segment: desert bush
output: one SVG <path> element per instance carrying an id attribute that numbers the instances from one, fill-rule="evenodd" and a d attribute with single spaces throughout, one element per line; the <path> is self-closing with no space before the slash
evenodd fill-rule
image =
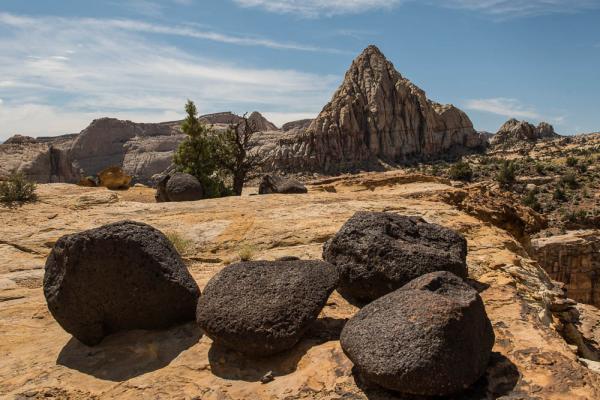
<path id="1" fill-rule="evenodd" d="M 469 163 L 461 161 L 452 165 L 449 170 L 448 174 L 450 179 L 462 181 L 471 181 L 473 177 L 473 171 Z"/>
<path id="2" fill-rule="evenodd" d="M 574 157 L 568 157 L 566 160 L 566 165 L 569 167 L 576 167 L 578 164 L 578 159 Z"/>
<path id="3" fill-rule="evenodd" d="M 249 245 L 244 245 L 239 249 L 238 254 L 241 261 L 249 261 L 253 259 L 255 254 L 255 249 L 253 246 Z"/>
<path id="4" fill-rule="evenodd" d="M 191 250 L 193 243 L 191 240 L 185 238 L 177 232 L 173 231 L 165 232 L 165 235 L 179 253 L 181 255 L 186 255 Z"/>
<path id="5" fill-rule="evenodd" d="M 0 182 L 0 202 L 6 204 L 23 203 L 36 200 L 36 184 L 27 180 L 23 174 L 15 172 L 9 176 L 8 180 Z"/>
<path id="6" fill-rule="evenodd" d="M 572 173 L 568 173 L 561 176 L 560 183 L 562 185 L 568 187 L 572 189 L 576 189 L 579 187 L 579 183 L 577 177 Z"/>
<path id="7" fill-rule="evenodd" d="M 536 193 L 535 191 L 529 191 L 523 200 L 523 204 L 538 212 L 542 211 L 542 207 L 540 203 L 537 198 Z"/>
<path id="8" fill-rule="evenodd" d="M 501 164 L 500 169 L 496 176 L 496 180 L 503 186 L 510 186 L 515 182 L 516 178 L 516 168 L 515 163 L 507 160 Z"/>
<path id="9" fill-rule="evenodd" d="M 557 186 L 553 194 L 553 199 L 560 202 L 563 202 L 567 200 L 567 198 L 565 190 L 561 187 L 559 186 L 558 188 Z"/>

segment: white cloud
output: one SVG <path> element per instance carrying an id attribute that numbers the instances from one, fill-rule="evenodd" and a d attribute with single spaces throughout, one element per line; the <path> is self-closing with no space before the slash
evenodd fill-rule
<path id="1" fill-rule="evenodd" d="M 526 119 L 537 121 L 546 121 L 560 125 L 564 124 L 566 120 L 566 116 L 558 116 L 542 115 L 536 111 L 533 107 L 523 105 L 519 100 L 510 98 L 489 98 L 487 99 L 476 99 L 468 100 L 465 104 L 466 109 L 494 114 L 509 118 Z"/>
<path id="2" fill-rule="evenodd" d="M 10 34 L 0 36 L 0 97 L 4 100 L 0 110 L 0 141 L 15 133 L 35 135 L 63 134 L 81 130 L 95 117 L 112 116 L 139 121 L 156 121 L 181 118 L 185 101 L 189 98 L 196 101 L 201 113 L 229 110 L 240 112 L 255 110 L 282 113 L 301 113 L 313 111 L 315 104 L 323 105 L 339 81 L 339 77 L 306 73 L 282 69 L 261 69 L 195 54 L 155 41 L 138 29 L 123 29 L 118 25 L 123 21 L 57 18 L 53 17 L 21 17 L 9 14 L 0 14 L 0 21 Z"/>
<path id="3" fill-rule="evenodd" d="M 558 13 L 573 13 L 600 8 L 600 2 L 596 0 L 572 0 L 568 1 L 562 0 L 424 0 L 423 3 L 435 6 L 464 9 L 505 18 L 531 16 Z M 356 13 L 379 9 L 391 8 L 408 2 L 417 2 L 417 0 L 234 0 L 239 6 L 260 8 L 270 12 L 281 13 L 291 13 L 313 18 L 317 17 Z"/>
<path id="4" fill-rule="evenodd" d="M 234 0 L 234 2 L 243 7 L 255 7 L 264 9 L 270 12 L 299 14 L 308 17 L 330 16 L 334 15 L 345 14 L 358 13 L 376 9 L 382 9 L 391 8 L 401 3 L 401 0 Z"/>

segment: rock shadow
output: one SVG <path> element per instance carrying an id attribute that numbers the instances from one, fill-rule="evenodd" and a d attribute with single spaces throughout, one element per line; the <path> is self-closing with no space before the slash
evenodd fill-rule
<path id="1" fill-rule="evenodd" d="M 135 330 L 117 333 L 106 337 L 99 345 L 92 347 L 84 345 L 75 338 L 71 338 L 61 351 L 57 359 L 57 364 L 70 368 L 95 377 L 99 379 L 120 382 L 157 370 L 166 366 L 181 353 L 199 342 L 202 332 L 194 321 L 186 324 L 159 331 L 153 331 Z"/>
<path id="2" fill-rule="evenodd" d="M 267 357 L 251 357 L 214 343 L 209 350 L 208 357 L 212 373 L 220 378 L 230 380 L 239 380 L 249 382 L 258 382 L 270 373 L 273 378 L 290 374 L 296 371 L 298 364 L 305 354 L 313 347 L 326 342 L 339 339 L 341 331 L 347 320 L 326 317 L 317 319 L 309 328 L 299 343 L 290 350 Z"/>
<path id="3" fill-rule="evenodd" d="M 388 390 L 366 381 L 355 367 L 352 370 L 355 382 L 369 400 L 493 400 L 511 394 L 514 390 L 518 383 L 521 375 L 516 365 L 503 355 L 493 351 L 486 373 L 477 381 L 463 392 L 448 396 L 433 396 L 435 397 L 406 395 Z"/>

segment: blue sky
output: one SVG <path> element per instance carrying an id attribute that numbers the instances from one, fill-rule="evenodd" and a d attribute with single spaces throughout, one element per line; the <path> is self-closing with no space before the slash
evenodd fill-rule
<path id="1" fill-rule="evenodd" d="M 81 131 L 95 117 L 110 116 L 144 122 L 180 119 L 186 98 L 194 99 L 202 113 L 259 110 L 276 123 L 316 116 L 329 99 L 355 56 L 369 44 L 377 45 L 403 75 L 424 89 L 432 100 L 455 104 L 467 112 L 478 130 L 496 131 L 509 116 L 532 121 L 549 120 L 561 134 L 600 131 L 600 0 L 214 0 L 94 0 L 0 0 L 0 142 L 13 134 L 51 135 Z"/>

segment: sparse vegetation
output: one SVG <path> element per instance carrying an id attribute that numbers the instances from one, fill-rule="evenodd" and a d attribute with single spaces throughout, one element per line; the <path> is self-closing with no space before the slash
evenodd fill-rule
<path id="1" fill-rule="evenodd" d="M 510 186 L 515 182 L 516 178 L 516 167 L 514 162 L 508 161 L 504 161 L 501 165 L 500 169 L 496 176 L 496 180 L 503 186 Z"/>
<path id="2" fill-rule="evenodd" d="M 538 212 L 542 211 L 542 207 L 540 203 L 537 198 L 536 193 L 535 191 L 529 191 L 526 196 L 523 200 L 523 204 L 529 207 Z"/>
<path id="3" fill-rule="evenodd" d="M 461 161 L 455 164 L 450 167 L 448 175 L 450 179 L 454 180 L 465 181 L 471 181 L 473 177 L 473 170 L 468 162 Z"/>
<path id="4" fill-rule="evenodd" d="M 8 180 L 0 182 L 0 202 L 8 205 L 21 204 L 27 202 L 36 201 L 36 184 L 26 179 L 24 175 L 20 173 L 14 172 L 9 176 Z"/>
<path id="5" fill-rule="evenodd" d="M 254 247 L 250 245 L 245 245 L 240 248 L 238 254 L 241 261 L 249 261 L 253 259 L 256 251 Z"/>
<path id="6" fill-rule="evenodd" d="M 193 245 L 192 241 L 183 237 L 182 235 L 175 231 L 169 231 L 164 233 L 165 235 L 173 245 L 179 254 L 183 256 L 187 254 L 191 251 Z"/>

